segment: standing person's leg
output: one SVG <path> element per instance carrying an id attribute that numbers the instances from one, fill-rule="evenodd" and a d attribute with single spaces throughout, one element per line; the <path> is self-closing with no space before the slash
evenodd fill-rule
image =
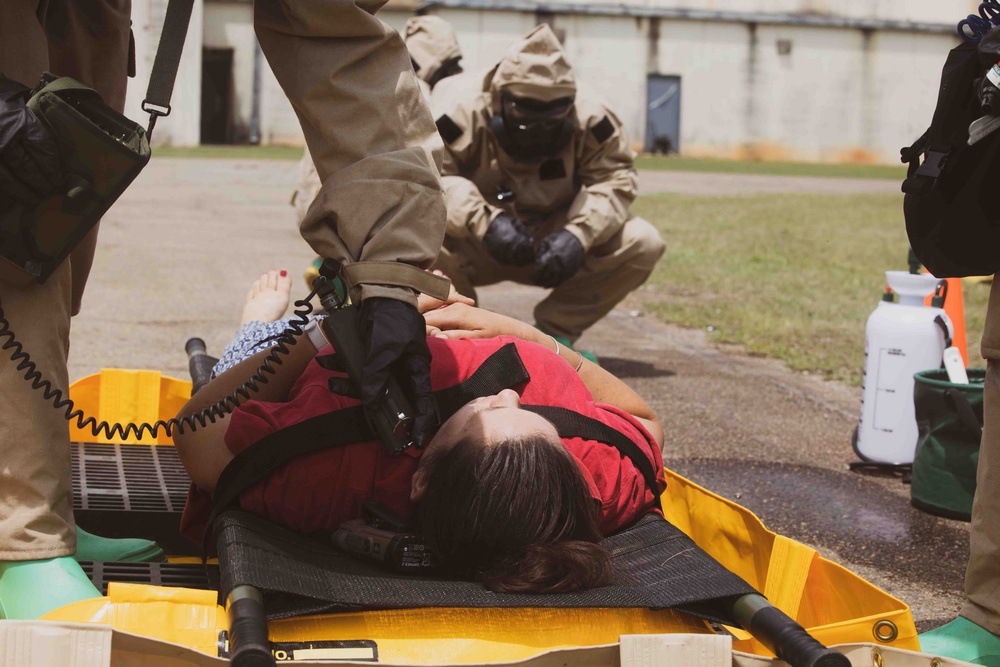
<path id="1" fill-rule="evenodd" d="M 605 244 L 590 249 L 579 272 L 550 293 L 535 309 L 536 324 L 546 333 L 567 340 L 572 344 L 588 328 L 602 318 L 629 293 L 645 282 L 665 250 L 665 246 L 657 230 L 649 222 L 633 216 L 614 237 Z"/>
<path id="2" fill-rule="evenodd" d="M 918 636 L 922 651 L 994 667 L 1000 667 L 1000 490 L 1000 388 L 1000 360 L 989 359 L 984 390 L 984 428 L 978 463 L 976 492 L 973 505 L 970 535 L 970 553 L 965 582 L 966 602 L 957 619 Z"/>
<path id="3" fill-rule="evenodd" d="M 988 360 L 987 376 L 984 391 L 984 432 L 980 449 L 977 474 L 977 491 L 974 499 L 970 537 L 970 554 L 965 583 L 967 602 L 960 615 L 995 634 L 1000 635 L 1000 360 Z M 995 646 L 997 662 L 1000 663 L 1000 636 Z"/>
<path id="4" fill-rule="evenodd" d="M 71 559 L 76 543 L 73 519 L 68 428 L 65 419 L 26 381 L 7 351 L 0 360 L 0 492 L 0 619 L 33 617 L 63 603 L 100 595 Z M 0 306 L 9 325 L 1 325 L 0 344 L 9 344 L 12 331 L 47 379 L 63 389 L 68 385 L 67 364 L 72 285 L 71 268 L 68 260 L 43 284 L 17 289 L 0 282 Z M 40 20 L 38 2 L 0 2 L 0 58 L 5 74 L 32 88 L 42 73 L 49 68 L 46 40 Z M 28 582 L 43 578 L 54 586 L 34 591 Z M 33 602 L 39 597 L 47 598 L 40 606 Z"/>
<path id="5" fill-rule="evenodd" d="M 113 543 L 116 547 L 107 560 L 136 555 L 162 557 L 162 552 L 148 541 L 105 541 L 82 534 L 92 553 L 79 553 L 73 517 L 68 426 L 62 415 L 23 379 L 24 373 L 7 356 L 0 360 L 0 390 L 5 400 L 0 403 L 0 480 L 0 617 L 33 618 L 66 603 L 99 595 L 70 554 L 92 558 Z M 45 69 L 92 84 L 115 106 L 123 107 L 130 7 L 128 1 L 50 0 L 29 8 L 26 2 L 2 3 L 3 44 L 8 46 L 7 33 L 34 36 L 29 47 L 4 53 L 3 65 L 21 73 L 25 85 L 33 86 Z M 46 283 L 19 291 L 0 284 L 0 305 L 15 332 L 43 376 L 64 391 L 68 388 L 67 363 L 71 312 L 78 307 L 92 258 L 96 231 L 87 242 L 82 243 Z"/>
<path id="6" fill-rule="evenodd" d="M 440 180 L 427 147 L 437 130 L 420 92 L 403 39 L 373 15 L 385 0 L 255 0 L 255 27 L 263 52 L 299 118 L 323 188 L 302 223 L 302 235 L 320 255 L 347 261 L 377 260 L 428 268 L 437 256 L 443 239 L 445 212 Z M 366 284 L 362 297 L 381 296 L 403 298 L 404 290 Z"/>
<path id="7" fill-rule="evenodd" d="M 130 50 L 131 0 L 48 0 L 43 18 L 43 25 L 48 41 L 50 69 L 57 75 L 71 77 L 95 89 L 109 106 L 122 113 L 125 104 Z M 127 561 L 157 561 L 165 558 L 162 549 L 152 541 L 135 539 L 111 539 L 98 537 L 78 528 L 76 560 Z M 73 251 L 70 258 L 72 273 L 72 312 L 74 316 L 80 310 L 82 297 L 92 264 L 99 226 L 95 228 Z"/>

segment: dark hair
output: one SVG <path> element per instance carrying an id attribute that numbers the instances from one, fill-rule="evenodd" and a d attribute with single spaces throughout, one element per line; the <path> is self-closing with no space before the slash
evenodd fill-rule
<path id="1" fill-rule="evenodd" d="M 493 591 L 534 593 L 565 592 L 606 584 L 610 578 L 610 556 L 598 542 L 603 538 L 598 525 L 598 508 L 575 461 L 564 448 L 539 435 L 493 443 L 488 448 L 467 438 L 432 462 L 425 494 L 417 509 L 418 527 L 443 570 L 450 575 L 477 578 Z"/>

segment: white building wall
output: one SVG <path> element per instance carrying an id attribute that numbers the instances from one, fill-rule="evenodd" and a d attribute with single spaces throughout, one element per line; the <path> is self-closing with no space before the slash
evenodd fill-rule
<path id="1" fill-rule="evenodd" d="M 905 33 L 886 33 L 876 35 L 878 46 L 870 70 L 872 108 L 871 117 L 872 131 L 881 153 L 898 163 L 898 149 L 915 141 L 929 126 L 935 106 L 941 71 L 948 51 L 957 43 L 950 35 L 916 35 Z M 897 149 L 897 153 L 892 153 L 893 146 Z"/>
<path id="2" fill-rule="evenodd" d="M 641 22 L 633 18 L 606 17 L 601 20 L 583 16 L 563 17 L 556 18 L 556 27 L 565 30 L 565 48 L 568 60 L 573 66 L 578 79 L 596 91 L 623 121 L 632 140 L 642 142 L 642 135 L 637 133 L 644 126 L 645 113 L 647 51 Z"/>
<path id="3" fill-rule="evenodd" d="M 304 140 L 298 118 L 268 64 L 262 56 L 261 63 L 260 137 L 260 144 L 295 145 L 304 145 Z"/>
<path id="4" fill-rule="evenodd" d="M 158 120 L 152 139 L 154 145 L 166 145 L 189 146 L 198 145 L 200 137 L 201 73 L 203 18 L 203 0 L 196 0 L 171 99 L 171 115 Z M 166 9 L 167 0 L 132 0 L 132 27 L 136 45 L 136 77 L 129 80 L 126 102 L 125 114 L 142 125 L 148 125 L 148 115 L 140 108 L 145 95 Z"/>
<path id="5" fill-rule="evenodd" d="M 929 122 L 934 105 L 941 65 L 957 38 L 944 32 L 913 32 L 767 23 L 767 16 L 790 14 L 806 19 L 887 20 L 952 25 L 979 4 L 972 0 L 669 0 L 601 0 L 585 3 L 619 11 L 622 6 L 758 14 L 759 22 L 555 13 L 554 26 L 565 35 L 565 47 L 579 78 L 598 91 L 619 115 L 637 147 L 644 141 L 646 122 L 646 81 L 649 74 L 681 76 L 681 149 L 688 155 L 775 159 L 896 162 L 899 148 L 915 139 Z M 534 12 L 441 8 L 434 11 L 456 28 L 467 72 L 482 72 L 494 65 L 512 42 L 527 33 L 538 21 Z M 236 96 L 240 122 L 249 122 L 249 97 L 252 90 L 251 5 L 233 0 L 206 3 L 205 46 L 229 45 L 236 50 Z M 297 118 L 266 63 L 262 60 L 260 116 L 261 143 L 302 144 Z M 399 31 L 411 13 L 390 8 L 378 16 Z M 778 41 L 790 43 L 791 53 L 779 54 Z M 550 5 L 580 4 L 579 0 L 550 0 Z"/>
<path id="6" fill-rule="evenodd" d="M 756 14 L 795 14 L 819 17 L 890 20 L 917 22 L 953 24 L 966 15 L 975 12 L 981 0 L 546 0 L 545 5 L 550 6 L 585 4 L 591 6 L 618 8 L 674 9 L 696 11 L 733 12 Z"/>
<path id="7" fill-rule="evenodd" d="M 897 162 L 899 148 L 909 144 L 927 128 L 935 104 L 940 68 L 955 39 L 948 35 L 884 31 L 757 25 L 755 33 L 746 24 L 702 24 L 701 30 L 692 30 L 692 22 L 661 22 L 657 71 L 682 76 L 681 147 L 687 155 L 771 159 Z M 786 40 L 791 46 L 790 54 L 778 54 L 777 41 Z"/>
<path id="8" fill-rule="evenodd" d="M 656 73 L 681 76 L 680 145 L 685 154 L 702 155 L 717 152 L 720 146 L 735 146 L 745 141 L 749 131 L 744 116 L 749 97 L 750 80 L 745 71 L 748 50 L 746 25 L 734 23 L 723 24 L 694 21 L 659 21 L 660 38 L 650 59 L 650 68 Z M 625 113 L 620 98 L 614 98 L 634 140 L 641 142 L 644 137 L 646 94 L 644 81 L 629 98 L 631 112 Z"/>

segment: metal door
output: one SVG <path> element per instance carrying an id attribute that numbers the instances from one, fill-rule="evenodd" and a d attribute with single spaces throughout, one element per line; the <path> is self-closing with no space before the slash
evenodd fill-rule
<path id="1" fill-rule="evenodd" d="M 678 152 L 680 148 L 680 116 L 681 80 L 680 76 L 649 74 L 647 81 L 647 117 L 645 143 L 644 147 L 647 152 L 664 154 Z"/>
<path id="2" fill-rule="evenodd" d="M 231 142 L 231 123 L 233 88 L 232 81 L 234 50 L 230 48 L 216 49 L 203 48 L 202 68 L 201 127 L 200 144 L 226 144 Z"/>

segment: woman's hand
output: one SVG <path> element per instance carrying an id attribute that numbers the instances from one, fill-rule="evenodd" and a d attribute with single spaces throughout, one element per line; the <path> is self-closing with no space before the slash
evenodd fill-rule
<path id="1" fill-rule="evenodd" d="M 431 311 L 445 306 L 450 304 L 459 303 L 471 306 L 475 305 L 474 300 L 457 292 L 452 283 L 447 299 L 443 301 L 422 293 L 418 294 L 417 299 L 417 309 L 421 314 L 425 314 Z M 440 270 L 434 270 L 432 273 L 439 276 L 445 276 Z"/>
<path id="2" fill-rule="evenodd" d="M 468 338 L 490 338 L 502 335 L 512 335 L 526 340 L 538 342 L 539 337 L 545 337 L 535 328 L 521 321 L 461 302 L 448 305 L 429 312 L 424 315 L 428 327 L 429 335 L 451 339 Z"/>

